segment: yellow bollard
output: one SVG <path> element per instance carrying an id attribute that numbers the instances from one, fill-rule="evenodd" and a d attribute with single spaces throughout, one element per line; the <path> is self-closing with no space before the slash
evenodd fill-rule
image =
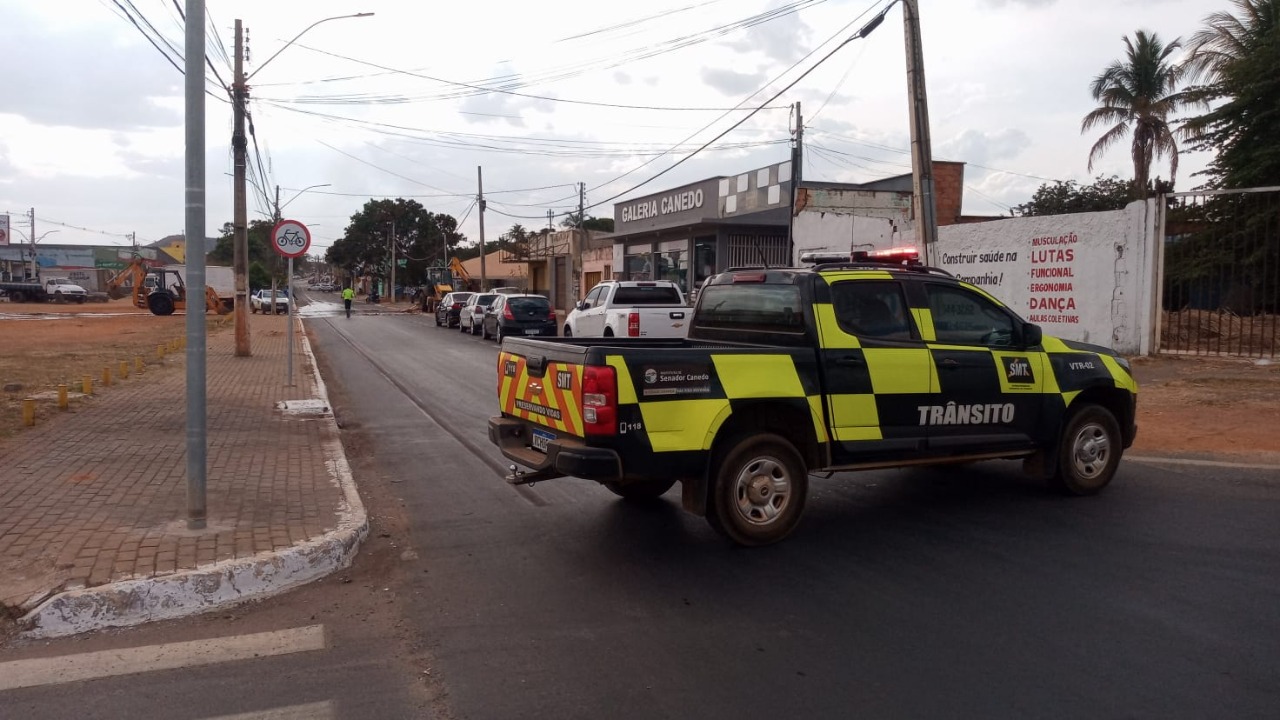
<path id="1" fill-rule="evenodd" d="M 109 366 L 103 368 L 102 375 L 102 383 L 104 387 L 112 385 L 111 375 L 111 371 Z"/>
<path id="2" fill-rule="evenodd" d="M 157 359 L 163 360 L 165 356 L 165 349 L 163 345 L 157 345 L 156 349 L 156 353 Z"/>
<path id="3" fill-rule="evenodd" d="M 119 375 L 120 379 L 127 379 L 129 374 L 129 369 L 127 361 L 120 361 L 119 366 Z"/>
<path id="4" fill-rule="evenodd" d="M 24 398 L 22 406 L 22 414 L 24 426 L 30 427 L 35 425 L 36 413 L 36 401 L 32 398 Z"/>
<path id="5" fill-rule="evenodd" d="M 135 371 L 140 374 L 144 373 L 145 367 L 143 360 L 141 356 L 135 356 Z"/>
<path id="6" fill-rule="evenodd" d="M 93 395 L 93 383 L 92 376 L 86 375 L 82 377 L 82 393 L 87 396 Z"/>
<path id="7" fill-rule="evenodd" d="M 68 387 L 66 383 L 57 385 L 58 399 L 58 408 L 63 411 L 67 410 L 69 406 L 68 403 Z"/>

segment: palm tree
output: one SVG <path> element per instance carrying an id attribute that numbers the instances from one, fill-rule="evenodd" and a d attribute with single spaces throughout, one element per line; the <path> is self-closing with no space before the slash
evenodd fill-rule
<path id="1" fill-rule="evenodd" d="M 1182 46 L 1179 38 L 1165 45 L 1155 33 L 1137 30 L 1132 40 L 1125 36 L 1126 58 L 1112 62 L 1091 84 L 1092 97 L 1102 104 L 1083 117 L 1081 134 L 1096 127 L 1110 125 L 1093 146 L 1089 155 L 1088 168 L 1091 173 L 1095 162 L 1112 146 L 1132 133 L 1131 155 L 1133 160 L 1135 193 L 1138 199 L 1146 199 L 1151 166 L 1154 159 L 1169 156 L 1171 181 L 1175 179 L 1178 165 L 1178 149 L 1169 117 L 1190 101 L 1186 95 L 1177 91 L 1183 75 L 1183 68 L 1169 58 Z"/>
<path id="2" fill-rule="evenodd" d="M 1224 11 L 1216 12 L 1204 18 L 1205 28 L 1192 36 L 1188 48 L 1191 52 L 1186 65 L 1191 80 L 1205 83 L 1191 90 L 1203 103 L 1221 101 L 1213 110 L 1186 122 L 1186 134 L 1198 142 L 1197 148 L 1213 150 L 1217 154 L 1206 173 L 1215 179 L 1215 186 L 1240 187 L 1274 185 L 1280 178 L 1280 124 L 1276 118 L 1276 108 L 1280 98 L 1280 79 L 1276 70 L 1280 62 L 1280 0 L 1232 0 L 1236 14 Z"/>

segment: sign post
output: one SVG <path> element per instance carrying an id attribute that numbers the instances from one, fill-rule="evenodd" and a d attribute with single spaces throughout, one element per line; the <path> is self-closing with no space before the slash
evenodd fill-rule
<path id="1" fill-rule="evenodd" d="M 272 235 L 272 246 L 276 252 L 288 260 L 286 284 L 288 300 L 287 307 L 287 386 L 293 387 L 293 347 L 294 325 L 293 311 L 294 305 L 292 282 L 294 258 L 304 256 L 310 247 L 311 237 L 308 228 L 303 224 L 294 220 L 282 220 L 275 225 Z"/>

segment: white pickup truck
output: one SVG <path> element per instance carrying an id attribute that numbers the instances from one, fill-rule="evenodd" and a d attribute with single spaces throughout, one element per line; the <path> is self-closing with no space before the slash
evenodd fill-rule
<path id="1" fill-rule="evenodd" d="M 691 311 L 679 287 L 671 281 L 605 281 L 594 287 L 587 295 L 567 316 L 563 331 L 564 337 L 624 337 L 679 338 L 686 336 Z"/>

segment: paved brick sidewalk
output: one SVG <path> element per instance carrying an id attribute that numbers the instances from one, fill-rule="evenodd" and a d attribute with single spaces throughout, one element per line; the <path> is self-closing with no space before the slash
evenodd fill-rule
<path id="1" fill-rule="evenodd" d="M 0 442 L 0 600 L 12 611 L 29 607 L 51 593 L 131 579 L 158 577 L 296 545 L 334 529 L 345 498 L 322 449 L 336 437 L 331 421 L 285 415 L 276 407 L 277 401 L 318 397 L 316 371 L 302 350 L 300 332 L 295 341 L 295 388 L 286 387 L 286 319 L 255 315 L 252 321 L 252 358 L 235 358 L 232 326 L 211 329 L 208 341 L 208 529 L 199 533 L 186 530 L 185 359 L 177 354 L 107 388 L 98 388 L 96 396 L 73 402 L 72 410 Z"/>

